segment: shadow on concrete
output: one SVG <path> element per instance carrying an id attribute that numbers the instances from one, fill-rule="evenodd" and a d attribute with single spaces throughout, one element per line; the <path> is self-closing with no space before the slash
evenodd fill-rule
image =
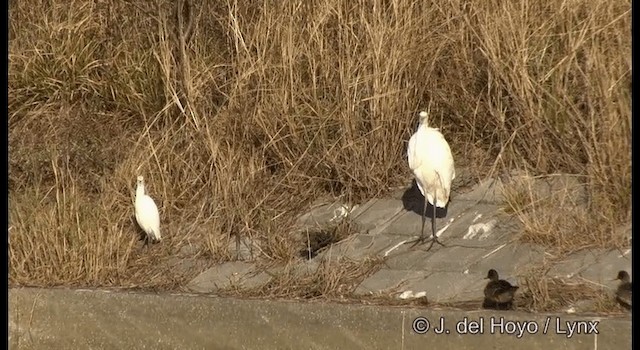
<path id="1" fill-rule="evenodd" d="M 425 201 L 424 197 L 418 188 L 414 178 L 410 187 L 403 194 L 401 199 L 405 210 L 413 212 L 421 216 L 423 213 L 423 208 Z M 448 208 L 448 204 L 446 208 L 436 208 L 436 218 L 443 218 L 447 216 Z M 433 207 L 429 202 L 427 205 L 426 218 L 432 219 Z"/>

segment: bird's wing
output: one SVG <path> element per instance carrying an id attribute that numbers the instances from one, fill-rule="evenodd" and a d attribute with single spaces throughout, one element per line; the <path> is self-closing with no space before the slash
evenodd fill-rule
<path id="1" fill-rule="evenodd" d="M 419 160 L 417 156 L 416 155 L 416 145 L 418 137 L 417 132 L 412 135 L 412 136 L 409 141 L 408 145 L 407 150 L 408 163 L 411 170 L 412 170 L 416 169 L 419 165 Z"/>
<path id="2" fill-rule="evenodd" d="M 519 287 L 511 285 L 508 281 L 504 280 L 495 281 L 489 282 L 485 289 L 485 297 L 490 298 L 497 302 L 507 302 L 512 299 L 515 292 Z"/>
<path id="3" fill-rule="evenodd" d="M 154 201 L 150 196 L 146 195 L 143 198 L 143 207 L 144 215 L 155 223 L 160 221 L 159 220 L 159 214 L 158 209 Z"/>

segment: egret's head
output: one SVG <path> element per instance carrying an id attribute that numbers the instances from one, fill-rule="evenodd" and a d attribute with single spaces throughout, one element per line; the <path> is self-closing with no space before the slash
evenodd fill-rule
<path id="1" fill-rule="evenodd" d="M 429 124 L 427 122 L 428 117 L 428 113 L 425 111 L 421 111 L 419 114 L 419 123 L 422 124 L 424 123 L 425 125 Z"/>
<path id="2" fill-rule="evenodd" d="M 137 176 L 137 184 L 138 186 L 143 185 L 144 185 L 144 180 L 143 176 Z"/>

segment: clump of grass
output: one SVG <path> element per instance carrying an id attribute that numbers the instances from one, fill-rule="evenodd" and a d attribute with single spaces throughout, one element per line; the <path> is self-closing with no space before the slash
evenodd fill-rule
<path id="1" fill-rule="evenodd" d="M 518 307 L 527 310 L 535 312 L 542 312 L 549 311 L 553 312 L 564 311 L 573 306 L 581 307 L 579 303 L 589 303 L 588 310 L 581 310 L 590 312 L 611 314 L 612 313 L 620 313 L 622 310 L 616 302 L 611 293 L 602 288 L 596 287 L 592 284 L 573 281 L 566 281 L 558 278 L 527 276 L 524 284 L 525 288 L 518 298 Z"/>
<path id="2" fill-rule="evenodd" d="M 322 259 L 315 268 L 305 270 L 285 268 L 273 274 L 273 278 L 266 285 L 251 289 L 240 289 L 234 288 L 220 293 L 244 296 L 278 298 L 296 298 L 312 300 L 322 299 L 329 300 L 337 300 L 354 299 L 354 291 L 363 280 L 377 270 L 380 266 L 381 260 L 369 258 L 358 260 L 353 260 L 344 257 L 335 259 Z"/>
<path id="3" fill-rule="evenodd" d="M 534 176 L 559 172 L 583 175 L 590 200 L 583 213 L 601 218 L 588 239 L 608 243 L 611 225 L 630 220 L 630 5 L 623 1 L 526 2 L 377 2 L 333 0 L 313 5 L 291 2 L 257 4 L 247 0 L 231 2 L 151 2 L 29 0 L 9 4 L 9 114 L 10 280 L 13 284 L 169 287 L 178 282 L 163 276 L 162 265 L 184 246 L 195 245 L 193 253 L 219 263 L 233 258 L 230 248 L 235 236 L 252 240 L 257 246 L 255 260 L 285 264 L 298 258 L 300 248 L 294 218 L 316 197 L 341 195 L 354 203 L 408 183 L 404 144 L 415 127 L 417 112 L 430 106 L 433 124 L 439 126 L 453 147 L 458 167 L 468 166 L 478 175 L 494 164 L 501 173 L 523 168 Z M 150 193 L 159 205 L 165 241 L 146 250 L 139 250 L 132 204 L 135 177 L 141 173 L 147 179 Z M 534 216 L 521 215 L 523 222 L 535 228 Z M 588 226 L 581 216 L 565 225 Z M 525 196 L 515 211 L 528 206 Z M 554 228 L 536 229 L 530 232 L 551 232 Z M 538 241 L 556 244 L 544 236 Z"/>
<path id="4" fill-rule="evenodd" d="M 554 254 L 565 254 L 587 248 L 606 248 L 613 247 L 622 248 L 627 242 L 626 237 L 616 233 L 620 224 L 614 221 L 606 220 L 602 215 L 613 215 L 614 209 L 608 207 L 606 212 L 597 214 L 590 208 L 588 187 L 582 180 L 585 176 L 553 175 L 534 177 L 525 175 L 514 177 L 505 187 L 506 211 L 517 216 L 524 225 L 521 240 L 544 245 Z"/>
<path id="5" fill-rule="evenodd" d="M 488 76 L 489 98 L 496 99 L 492 105 L 499 122 L 496 126 L 503 138 L 499 143 L 501 153 L 511 155 L 500 159 L 506 169 L 525 171 L 533 175 L 547 174 L 559 171 L 579 175 L 588 192 L 585 207 L 568 209 L 560 196 L 542 198 L 535 192 L 512 188 L 508 197 L 510 208 L 517 213 L 527 229 L 525 239 L 568 250 L 589 246 L 616 246 L 620 241 L 612 234 L 620 223 L 630 219 L 630 124 L 629 94 L 630 88 L 628 57 L 629 42 L 620 38 L 609 40 L 606 34 L 626 22 L 628 13 L 622 3 L 596 2 L 592 10 L 607 14 L 607 20 L 597 17 L 584 8 L 562 4 L 554 14 L 545 18 L 542 14 L 551 12 L 548 4 L 530 3 L 522 6 L 505 2 L 498 16 L 481 17 L 482 50 L 496 69 Z M 614 59 L 606 53 L 615 47 L 621 54 Z M 616 98 L 610 99 L 614 90 L 619 93 Z M 504 56 L 505 51 L 515 55 Z"/>

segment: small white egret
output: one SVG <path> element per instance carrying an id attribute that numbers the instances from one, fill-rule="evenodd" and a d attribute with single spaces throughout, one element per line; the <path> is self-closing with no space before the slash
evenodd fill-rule
<path id="1" fill-rule="evenodd" d="M 409 140 L 407 152 L 409 166 L 413 173 L 418 187 L 425 199 L 422 216 L 422 224 L 421 235 L 414 245 L 425 241 L 424 230 L 427 202 L 433 206 L 432 224 L 432 239 L 431 248 L 435 242 L 441 245 L 436 234 L 436 207 L 445 208 L 449 201 L 451 184 L 455 176 L 454 162 L 450 147 L 444 137 L 437 128 L 428 127 L 428 113 L 423 111 L 419 113 L 419 127 Z"/>
<path id="2" fill-rule="evenodd" d="M 147 238 L 154 242 L 158 242 L 161 240 L 159 212 L 155 203 L 151 197 L 145 194 L 144 180 L 143 176 L 137 176 L 137 182 L 135 204 L 135 216 L 137 222 L 147 235 Z"/>

